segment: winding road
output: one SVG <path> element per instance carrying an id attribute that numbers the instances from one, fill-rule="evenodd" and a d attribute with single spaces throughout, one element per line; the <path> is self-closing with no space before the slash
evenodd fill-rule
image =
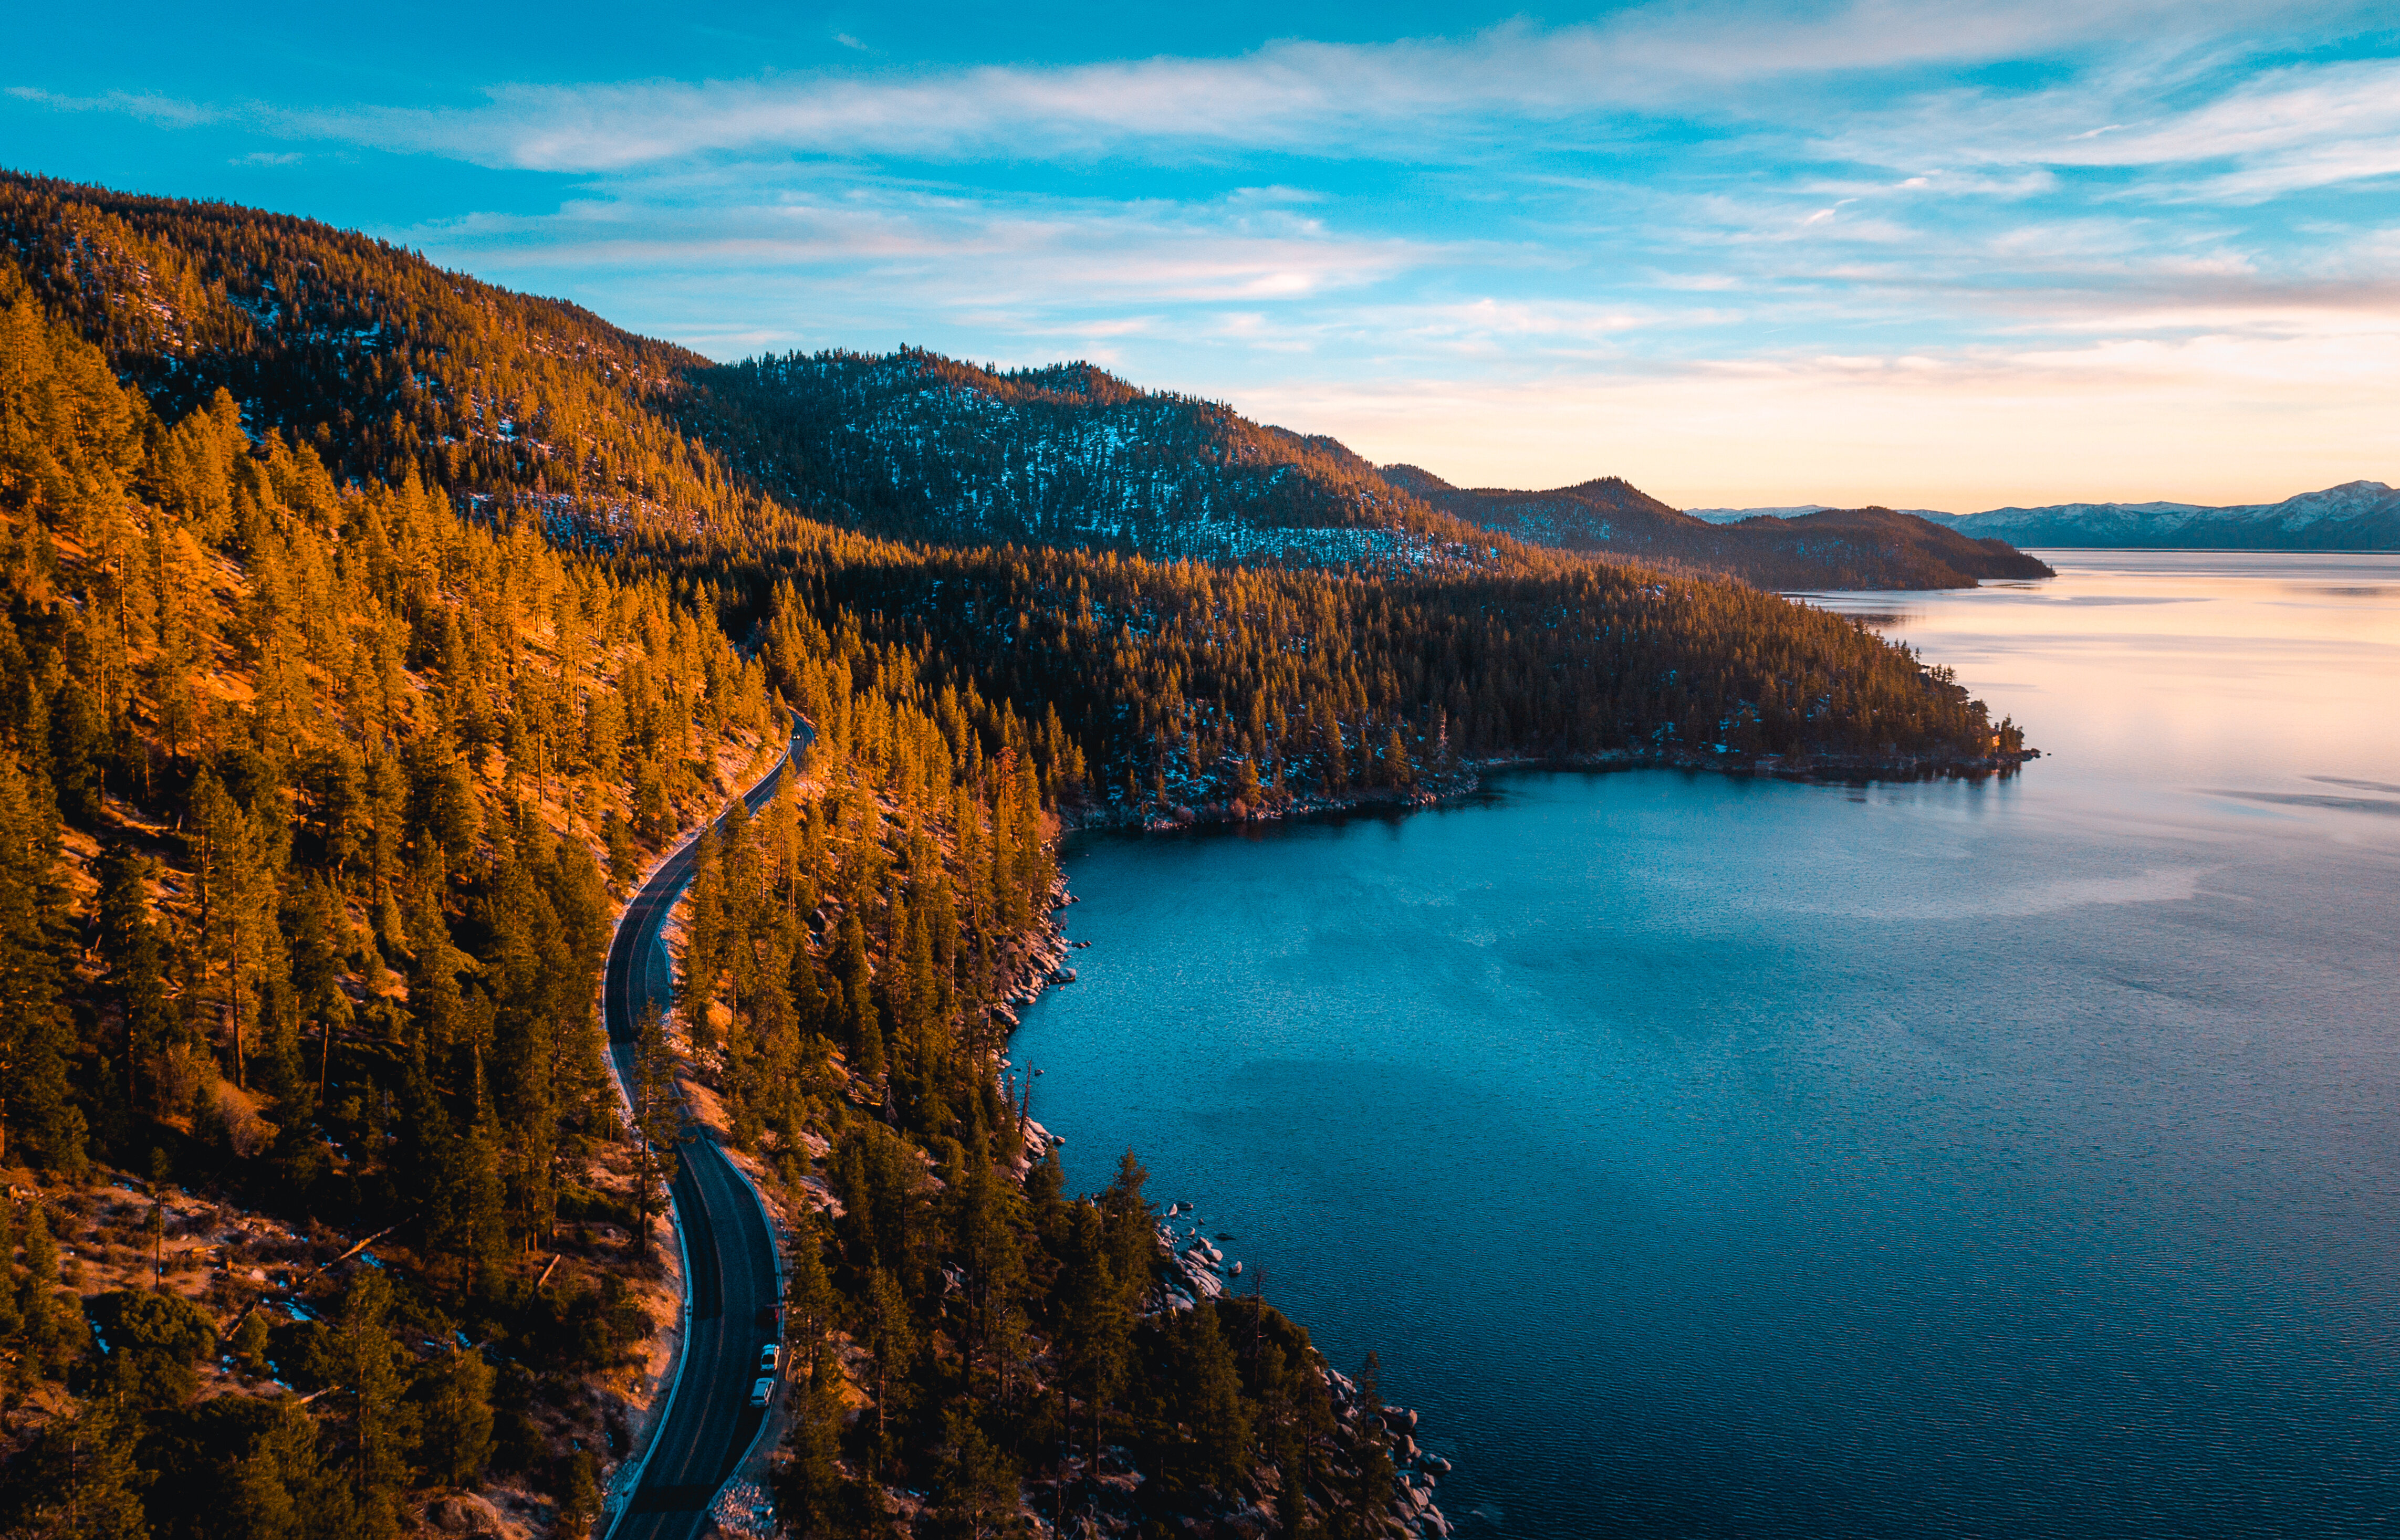
<path id="1" fill-rule="evenodd" d="M 682 1144 L 670 1195 L 686 1261 L 687 1331 L 669 1400 L 629 1497 L 604 1533 L 607 1540 L 689 1540 L 702 1532 L 712 1500 L 743 1460 L 765 1416 L 748 1404 L 763 1345 L 778 1339 L 771 1310 L 779 1302 L 779 1266 L 774 1239 L 758 1197 L 708 1130 L 693 1129 Z M 608 951 L 604 976 L 604 1015 L 619 1083 L 631 1087 L 641 1007 L 653 1000 L 664 1010 L 671 998 L 672 967 L 661 930 L 693 876 L 697 840 L 686 843 L 650 875 L 628 902 Z M 814 736 L 798 718 L 784 757 L 743 797 L 753 813 L 765 805 L 795 756 Z"/>

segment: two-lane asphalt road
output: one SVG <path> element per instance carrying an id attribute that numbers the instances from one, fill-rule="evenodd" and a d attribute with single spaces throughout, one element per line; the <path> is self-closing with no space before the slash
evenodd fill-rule
<path id="1" fill-rule="evenodd" d="M 676 1388 L 631 1497 L 606 1533 L 607 1540 L 687 1540 L 702 1532 L 709 1504 L 740 1462 L 764 1419 L 748 1402 L 763 1345 L 777 1339 L 770 1312 L 779 1302 L 775 1244 L 760 1204 L 713 1137 L 702 1130 L 684 1143 L 670 1193 L 688 1261 L 689 1317 Z M 660 932 L 693 875 L 697 843 L 684 847 L 657 869 L 630 899 L 607 956 L 604 978 L 604 1015 L 620 1082 L 631 1087 L 639 1020 L 645 1002 L 669 1006 L 673 968 Z M 784 756 L 743 799 L 753 813 L 767 804 L 782 775 L 812 735 L 798 722 Z"/>

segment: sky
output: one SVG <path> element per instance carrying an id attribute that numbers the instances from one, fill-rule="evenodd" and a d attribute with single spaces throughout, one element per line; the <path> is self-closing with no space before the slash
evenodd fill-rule
<path id="1" fill-rule="evenodd" d="M 1006 366 L 1079 358 L 1469 484 L 1544 488 L 1615 473 L 1681 507 L 1878 503 L 1954 511 L 2076 500 L 2268 501 L 2358 478 L 2400 483 L 2400 12 L 2381 5 L 1865 0 L 1846 6 L 1683 2 L 1541 13 L 1476 5 L 637 6 L 558 6 L 47 7 L 14 19 L 0 66 L 0 166 L 143 192 L 223 198 L 357 227 L 503 286 L 576 300 L 622 326 L 728 360 L 768 351 L 918 347 Z"/>

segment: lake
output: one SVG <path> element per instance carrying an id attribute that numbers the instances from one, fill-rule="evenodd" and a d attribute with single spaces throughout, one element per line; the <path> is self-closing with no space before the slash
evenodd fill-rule
<path id="1" fill-rule="evenodd" d="M 1160 1203 L 1181 1199 L 1347 1372 L 1375 1349 L 1388 1397 L 1423 1410 L 1422 1442 L 1458 1462 L 1437 1495 L 1465 1536 L 2390 1533 L 2400 1513 L 2400 556 L 2048 552 L 2058 579 L 1961 593 L 1807 595 L 1909 642 L 2026 729 L 2045 756 L 2011 780 L 1843 787 L 1661 771 L 1509 775 L 1472 806 L 1247 831 L 1081 838 L 1068 856 L 1081 980 L 1033 1008 L 1013 1053 L 1042 1070 L 1033 1114 L 1065 1136 L 1070 1185 L 1094 1190 L 1136 1148 Z"/>

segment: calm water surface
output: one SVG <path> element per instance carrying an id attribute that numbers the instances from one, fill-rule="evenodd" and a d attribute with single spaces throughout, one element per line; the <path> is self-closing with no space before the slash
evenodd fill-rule
<path id="1" fill-rule="evenodd" d="M 1466 1535 L 2359 1534 L 2400 1526 L 2400 557 L 2069 553 L 2056 580 L 1959 593 L 1811 596 L 1906 639 L 2023 724 L 2049 756 L 2009 783 L 1843 788 L 1659 772 L 1509 777 L 1486 804 L 1402 818 L 1081 844 L 1069 860 L 1082 981 L 1032 1011 L 1016 1055 L 1043 1069 L 1035 1113 L 1066 1136 L 1070 1182 L 1095 1189 L 1128 1145 L 1140 1151 L 1160 1200 L 1185 1199 L 1343 1369 L 1377 1349 L 1390 1393 L 1425 1411 L 1425 1443 L 1459 1463 L 1439 1496 Z"/>

